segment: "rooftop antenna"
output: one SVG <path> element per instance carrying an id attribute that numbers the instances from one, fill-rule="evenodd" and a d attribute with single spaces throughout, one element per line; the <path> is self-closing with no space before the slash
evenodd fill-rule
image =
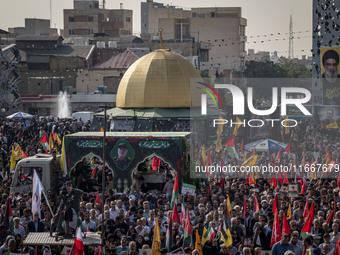
<path id="1" fill-rule="evenodd" d="M 288 58 L 290 59 L 294 59 L 294 55 L 293 42 L 293 24 L 292 15 L 290 15 L 290 19 L 289 32 L 289 43 Z"/>
<path id="2" fill-rule="evenodd" d="M 164 49 L 163 40 L 162 34 L 163 30 L 162 28 L 159 28 L 159 33 L 160 37 L 159 35 L 160 43 L 160 49 Z"/>
<path id="3" fill-rule="evenodd" d="M 50 0 L 50 28 L 54 27 L 53 26 L 52 19 L 52 0 Z"/>

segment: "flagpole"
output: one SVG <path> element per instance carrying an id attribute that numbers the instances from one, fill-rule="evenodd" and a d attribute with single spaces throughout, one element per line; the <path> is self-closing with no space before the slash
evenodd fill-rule
<path id="1" fill-rule="evenodd" d="M 49 202 L 44 190 L 42 190 L 42 192 L 46 200 L 46 202 L 50 210 L 52 217 L 53 219 L 54 215 Z"/>
<path id="2" fill-rule="evenodd" d="M 104 129 L 103 136 L 103 159 L 102 178 L 102 216 L 101 220 L 102 225 L 101 227 L 102 235 L 101 242 L 102 250 L 102 254 L 105 254 L 105 245 L 104 238 L 105 234 L 104 221 L 104 211 L 105 193 L 105 182 L 106 178 L 105 173 L 105 152 L 106 148 L 105 144 L 106 138 L 106 131 L 107 115 L 106 113 L 107 109 L 107 105 L 105 105 L 104 108 L 104 118 L 103 131 Z"/>

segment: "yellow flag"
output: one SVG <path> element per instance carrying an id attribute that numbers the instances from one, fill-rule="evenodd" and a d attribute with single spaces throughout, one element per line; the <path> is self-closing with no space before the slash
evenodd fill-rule
<path id="1" fill-rule="evenodd" d="M 160 255 L 161 242 L 160 235 L 160 231 L 158 223 L 158 217 L 156 217 L 156 219 L 154 229 L 154 235 L 152 244 L 151 253 L 151 254 Z"/>
<path id="2" fill-rule="evenodd" d="M 201 244 L 200 238 L 197 228 L 196 231 L 196 236 L 195 249 L 200 252 L 198 253 L 201 255 L 203 255 Z"/>
<path id="3" fill-rule="evenodd" d="M 256 155 L 258 154 L 254 155 L 249 158 L 244 162 L 243 161 L 242 166 L 251 166 L 255 165 L 257 161 L 258 155 Z"/>
<path id="4" fill-rule="evenodd" d="M 58 135 L 57 134 L 56 132 L 54 135 L 54 141 L 57 141 L 58 145 L 60 146 L 62 143 Z"/>
<path id="5" fill-rule="evenodd" d="M 336 121 L 333 122 L 326 126 L 326 128 L 331 129 L 338 129 L 339 127 Z"/>
<path id="6" fill-rule="evenodd" d="M 293 218 L 292 217 L 291 205 L 290 203 L 287 211 L 287 218 L 289 219 Z"/>
<path id="7" fill-rule="evenodd" d="M 218 125 L 217 134 L 217 135 L 221 135 L 223 131 L 223 126 L 225 125 L 222 124 L 222 120 L 223 120 L 221 116 L 219 116 L 220 121 Z"/>
<path id="8" fill-rule="evenodd" d="M 227 194 L 227 208 L 230 213 L 232 209 L 232 208 L 229 196 L 229 194 Z"/>
<path id="9" fill-rule="evenodd" d="M 104 132 L 104 130 L 101 126 L 100 131 L 100 132 Z"/>
<path id="10" fill-rule="evenodd" d="M 65 150 L 65 137 L 63 137 L 62 148 L 61 156 L 60 161 L 60 166 L 63 173 L 64 174 L 66 175 L 67 173 L 66 157 Z"/>
<path id="11" fill-rule="evenodd" d="M 12 154 L 10 160 L 10 170 L 13 170 L 14 169 L 16 165 L 15 154 L 14 149 L 14 145 L 12 148 Z"/>
<path id="12" fill-rule="evenodd" d="M 51 152 L 54 146 L 54 143 L 52 137 L 52 133 L 50 133 L 49 142 L 49 151 Z"/>
<path id="13" fill-rule="evenodd" d="M 204 244 L 208 241 L 209 237 L 209 233 L 206 227 L 205 226 L 203 231 L 202 238 L 202 242 L 201 242 L 204 247 Z"/>
<path id="14" fill-rule="evenodd" d="M 202 159 L 204 164 L 206 164 L 206 154 L 204 145 L 203 143 L 202 150 Z"/>
<path id="15" fill-rule="evenodd" d="M 289 127 L 285 127 L 285 134 L 289 134 L 290 130 Z M 284 122 L 286 126 L 288 125 L 288 121 L 286 120 L 288 120 L 288 116 L 287 115 Z"/>
<path id="16" fill-rule="evenodd" d="M 221 235 L 221 239 L 227 247 L 231 246 L 232 244 L 232 237 L 229 229 L 224 230 L 225 232 Z"/>
<path id="17" fill-rule="evenodd" d="M 221 152 L 219 151 L 223 148 L 222 144 L 222 140 L 220 135 L 218 135 L 217 138 L 217 143 L 215 151 L 217 152 Z"/>
<path id="18" fill-rule="evenodd" d="M 237 132 L 238 130 L 241 125 L 242 124 L 236 124 L 234 129 L 233 134 L 235 136 L 237 136 Z M 240 123 L 242 122 L 240 118 L 239 118 L 237 115 L 236 120 L 235 122 Z"/>
<path id="19" fill-rule="evenodd" d="M 20 145 L 16 143 L 15 147 L 13 147 L 14 149 L 14 159 L 17 161 L 21 159 L 22 157 L 22 151 Z"/>

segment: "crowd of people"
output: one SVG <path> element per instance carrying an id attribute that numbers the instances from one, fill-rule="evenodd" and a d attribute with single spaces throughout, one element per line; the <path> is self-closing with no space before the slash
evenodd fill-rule
<path id="1" fill-rule="evenodd" d="M 311 175 L 307 175 L 299 181 L 296 177 L 285 180 L 275 177 L 276 183 L 272 182 L 273 176 L 255 176 L 254 182 L 249 183 L 249 177 L 238 174 L 216 178 L 211 177 L 196 181 L 196 195 L 180 194 L 174 202 L 172 198 L 175 176 L 168 173 L 166 182 L 161 190 L 164 196 L 156 196 L 143 188 L 132 194 L 114 193 L 108 181 L 107 186 L 108 191 L 102 211 L 96 197 L 80 196 L 77 211 L 82 232 L 96 232 L 104 230 L 105 254 L 133 255 L 151 250 L 157 229 L 160 234 L 160 248 L 157 254 L 164 254 L 179 250 L 187 254 L 295 254 L 333 254 L 339 238 L 340 212 L 339 188 L 336 178 L 315 178 Z M 60 203 L 61 195 L 53 190 L 47 190 L 47 200 L 42 199 L 41 212 L 31 212 L 32 194 L 9 193 L 9 185 L 11 181 L 10 166 L 11 145 L 16 141 L 26 153 L 31 156 L 44 149 L 37 142 L 46 133 L 56 132 L 59 136 L 83 130 L 89 125 L 75 121 L 68 122 L 46 118 L 41 120 L 37 118 L 29 121 L 2 121 L 0 139 L 1 146 L 2 180 L 0 206 L 0 254 L 15 252 L 34 254 L 36 248 L 23 245 L 23 241 L 29 232 L 51 231 L 53 215 L 57 214 Z M 240 160 L 235 159 L 226 148 L 217 153 L 213 144 L 207 148 L 213 164 L 238 165 L 255 153 L 259 154 L 255 165 L 278 164 L 299 164 L 304 160 L 308 162 L 326 162 L 331 157 L 332 162 L 338 162 L 340 145 L 338 137 L 332 133 L 322 132 L 319 121 L 310 120 L 303 121 L 286 133 L 284 139 L 291 142 L 291 150 L 287 153 L 283 153 L 280 159 L 275 160 L 276 154 L 246 151 L 241 148 L 241 138 L 236 138 L 236 149 Z M 273 244 L 272 240 L 274 224 L 273 206 L 276 206 L 281 230 L 284 216 L 288 219 L 291 234 L 283 233 L 280 241 Z M 313 225 L 306 238 L 302 238 L 302 229 L 307 219 L 306 210 L 311 208 L 313 203 L 314 210 Z M 5 216 L 8 197 L 12 207 L 14 227 L 12 232 Z M 98 247 L 85 247 L 85 254 L 98 254 Z M 298 183 L 297 193 L 293 196 L 288 192 L 289 186 Z M 173 202 L 180 218 L 173 220 L 174 211 Z M 77 186 L 77 180 L 68 182 L 64 186 Z M 232 241 L 224 235 L 224 231 L 228 227 Z M 60 250 L 56 250 L 52 247 L 51 254 L 60 254 Z M 206 238 L 207 229 L 211 229 L 210 238 Z M 48 247 L 38 247 L 39 253 Z M 157 221 L 159 228 L 154 228 Z M 228 198 L 231 204 L 229 211 Z M 202 150 L 197 155 L 202 156 Z"/>

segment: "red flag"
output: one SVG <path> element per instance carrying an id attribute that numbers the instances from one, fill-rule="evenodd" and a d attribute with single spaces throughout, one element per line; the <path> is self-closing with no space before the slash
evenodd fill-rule
<path id="1" fill-rule="evenodd" d="M 259 212 L 260 210 L 258 200 L 256 195 L 255 193 L 254 202 L 254 212 Z"/>
<path id="2" fill-rule="evenodd" d="M 283 220 L 282 233 L 283 235 L 287 235 L 291 234 L 291 230 L 285 214 L 283 216 Z"/>
<path id="3" fill-rule="evenodd" d="M 223 177 L 220 181 L 220 187 L 223 191 L 224 187 L 224 179 Z"/>
<path id="4" fill-rule="evenodd" d="M 288 184 L 289 183 L 288 179 L 288 175 L 287 172 L 284 172 L 284 179 L 283 183 L 287 183 Z"/>
<path id="5" fill-rule="evenodd" d="M 189 211 L 187 208 L 186 216 L 187 216 L 184 233 L 184 240 L 188 239 L 189 237 L 190 239 L 189 243 L 192 243 L 192 229 L 190 220 Z"/>
<path id="6" fill-rule="evenodd" d="M 207 165 L 211 165 L 210 166 L 212 165 L 212 161 L 210 151 L 208 148 L 207 157 Z"/>
<path id="7" fill-rule="evenodd" d="M 224 145 L 224 146 L 231 147 L 235 147 L 235 136 L 234 136 L 228 140 Z"/>
<path id="8" fill-rule="evenodd" d="M 334 255 L 340 255 L 340 239 L 338 239 L 336 243 L 336 245 Z"/>
<path id="9" fill-rule="evenodd" d="M 242 141 L 240 151 L 243 151 L 244 143 L 243 139 Z"/>
<path id="10" fill-rule="evenodd" d="M 272 176 L 270 181 L 270 185 L 271 183 L 274 188 L 274 190 L 277 186 L 277 180 L 275 176 Z"/>
<path id="11" fill-rule="evenodd" d="M 95 200 L 95 204 L 96 202 L 99 206 L 99 211 L 101 211 L 101 200 L 99 195 L 99 191 L 97 191 L 97 195 Z"/>
<path id="12" fill-rule="evenodd" d="M 277 214 L 278 212 L 278 207 L 277 209 L 278 205 L 277 194 L 275 194 L 273 205 L 273 206 L 272 210 L 273 214 Z"/>
<path id="13" fill-rule="evenodd" d="M 78 227 L 76 231 L 76 234 L 72 250 L 71 255 L 82 255 L 84 252 L 84 247 L 83 242 L 81 229 Z"/>
<path id="14" fill-rule="evenodd" d="M 220 162 L 221 166 L 221 170 L 224 166 L 224 164 L 222 156 Z"/>
<path id="15" fill-rule="evenodd" d="M 309 212 L 307 219 L 301 231 L 301 233 L 305 236 L 312 232 L 312 223 L 314 219 L 314 204 L 313 202 Z"/>
<path id="16" fill-rule="evenodd" d="M 158 171 L 161 164 L 162 159 L 160 158 L 158 158 L 157 170 L 158 168 Z"/>
<path id="17" fill-rule="evenodd" d="M 281 234 L 280 223 L 278 215 L 278 213 L 276 213 L 274 219 L 272 234 L 271 239 L 271 246 L 270 244 L 271 248 L 273 245 L 281 240 Z"/>
<path id="18" fill-rule="evenodd" d="M 176 173 L 175 182 L 174 181 L 173 191 L 171 199 L 171 202 L 170 206 L 172 210 L 174 206 L 174 204 L 176 200 L 179 195 L 179 191 L 178 178 L 178 173 Z"/>
<path id="19" fill-rule="evenodd" d="M 321 129 L 325 128 L 323 126 L 323 120 L 321 120 L 320 127 Z"/>
<path id="20" fill-rule="evenodd" d="M 303 216 L 304 218 L 308 216 L 309 211 L 308 198 L 307 196 L 305 207 L 303 212 Z"/>
<path id="21" fill-rule="evenodd" d="M 177 223 L 181 224 L 180 221 L 179 212 L 178 214 L 177 206 L 177 202 L 176 204 L 175 202 L 174 207 L 172 215 L 172 222 L 179 222 Z"/>
<path id="22" fill-rule="evenodd" d="M 243 207 L 242 216 L 245 220 L 246 218 L 246 213 L 247 203 L 246 196 L 244 196 L 244 203 Z"/>
<path id="23" fill-rule="evenodd" d="M 20 137 L 21 133 L 20 129 L 17 135 L 18 139 Z"/>
<path id="24" fill-rule="evenodd" d="M 92 171 L 91 176 L 93 178 L 95 178 L 97 169 L 97 165 Z"/>
<path id="25" fill-rule="evenodd" d="M 305 183 L 303 183 L 301 190 L 301 194 L 304 195 L 305 195 Z"/>
<path id="26" fill-rule="evenodd" d="M 210 185 L 208 183 L 207 193 L 207 197 L 209 200 L 210 192 Z"/>
<path id="27" fill-rule="evenodd" d="M 327 219 L 326 223 L 327 221 L 328 225 L 331 221 L 335 212 L 335 209 L 333 209 L 331 213 Z"/>
<path id="28" fill-rule="evenodd" d="M 282 159 L 281 158 L 281 149 L 280 149 L 275 159 L 275 161 Z"/>
<path id="29" fill-rule="evenodd" d="M 290 141 L 283 152 L 287 152 L 290 153 L 291 146 L 291 142 Z"/>
<path id="30" fill-rule="evenodd" d="M 23 158 L 27 158 L 28 156 L 23 149 L 19 146 L 20 150 L 21 150 L 21 154 Z"/>
<path id="31" fill-rule="evenodd" d="M 337 176 L 337 183 L 340 191 L 340 171 L 339 174 Z"/>
<path id="32" fill-rule="evenodd" d="M 157 170 L 157 158 L 155 155 L 153 158 L 152 166 L 152 170 Z"/>

